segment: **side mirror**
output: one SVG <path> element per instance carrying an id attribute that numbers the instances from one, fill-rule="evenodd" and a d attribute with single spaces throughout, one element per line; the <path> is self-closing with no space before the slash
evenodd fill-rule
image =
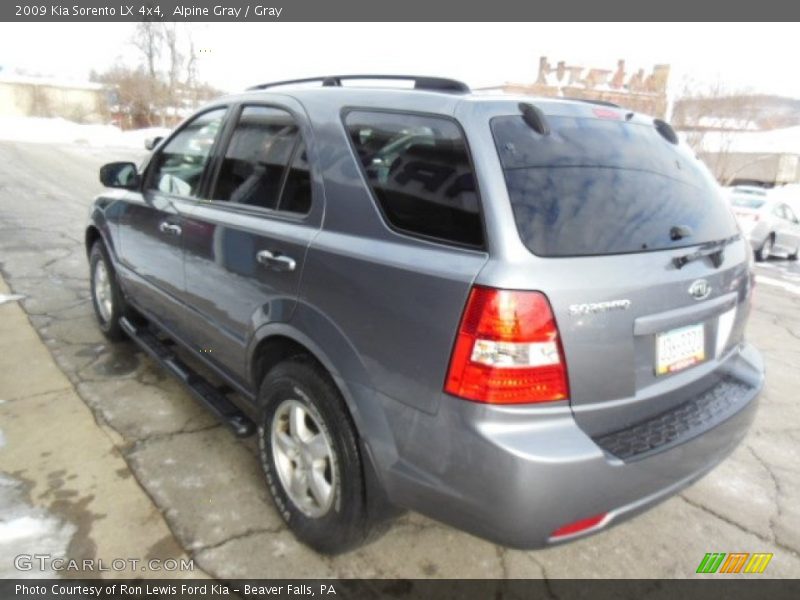
<path id="1" fill-rule="evenodd" d="M 113 162 L 105 165 L 100 168 L 99 179 L 104 186 L 113 188 L 132 189 L 136 188 L 139 182 L 139 176 L 136 165 L 131 162 Z"/>
<path id="2" fill-rule="evenodd" d="M 145 149 L 151 151 L 163 140 L 163 136 L 157 136 L 155 137 L 146 139 L 144 143 Z"/>

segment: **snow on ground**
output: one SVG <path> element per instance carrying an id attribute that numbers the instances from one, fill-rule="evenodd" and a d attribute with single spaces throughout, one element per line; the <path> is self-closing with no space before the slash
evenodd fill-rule
<path id="1" fill-rule="evenodd" d="M 75 123 L 62 118 L 14 117 L 0 117 L 0 140 L 55 144 L 76 144 L 94 147 L 114 147 L 143 149 L 145 140 L 152 137 L 163 136 L 169 133 L 171 129 L 158 127 L 125 131 L 113 125 L 95 125 Z"/>
<path id="2" fill-rule="evenodd" d="M 0 472 L 0 578 L 23 578 L 53 576 L 53 572 L 41 571 L 37 561 L 33 569 L 20 571 L 15 568 L 15 557 L 21 554 L 31 555 L 38 554 L 48 554 L 54 557 L 64 557 L 71 539 L 77 530 L 76 526 L 48 513 L 44 509 L 33 507 L 26 498 L 24 483 Z"/>
<path id="3" fill-rule="evenodd" d="M 710 152 L 715 152 L 721 149 L 729 152 L 752 153 L 775 153 L 800 154 L 800 126 L 753 132 L 707 132 L 702 139 L 703 150 Z"/>

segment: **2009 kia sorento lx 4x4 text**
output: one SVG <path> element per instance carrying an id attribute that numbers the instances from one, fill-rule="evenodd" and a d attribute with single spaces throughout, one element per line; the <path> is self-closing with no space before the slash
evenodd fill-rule
<path id="1" fill-rule="evenodd" d="M 266 85 L 211 103 L 157 145 L 142 166 L 115 162 L 102 168 L 101 181 L 111 189 L 96 199 L 86 233 L 93 301 L 100 327 L 111 340 L 127 335 L 173 374 L 239 435 L 257 434 L 267 483 L 279 512 L 300 540 L 325 553 L 356 547 L 400 509 L 411 509 L 507 546 L 541 547 L 595 532 L 634 515 L 696 480 L 731 452 L 747 432 L 765 376 L 760 354 L 742 338 L 753 288 L 752 253 L 707 171 L 666 123 L 610 105 L 555 99 L 475 95 L 456 80 L 409 77 L 410 89 L 381 88 L 380 76 L 357 88 L 346 76 Z"/>

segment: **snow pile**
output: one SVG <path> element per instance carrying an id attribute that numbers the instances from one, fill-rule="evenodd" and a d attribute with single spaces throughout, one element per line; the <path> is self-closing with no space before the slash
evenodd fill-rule
<path id="1" fill-rule="evenodd" d="M 77 144 L 94 147 L 115 147 L 143 149 L 145 139 L 166 135 L 171 131 L 166 128 L 150 128 L 138 130 L 124 131 L 113 125 L 95 125 L 75 123 L 62 118 L 14 117 L 0 117 L 0 140 L 55 144 Z"/>
<path id="2" fill-rule="evenodd" d="M 165 137 L 169 135 L 172 130 L 168 128 L 158 127 L 124 131 L 121 132 L 118 145 L 127 148 L 132 148 L 142 150 L 146 147 L 144 145 L 146 140 L 158 137 Z"/>
<path id="3" fill-rule="evenodd" d="M 724 151 L 741 153 L 800 154 L 800 126 L 755 132 L 707 132 L 702 139 L 703 150 L 710 152 Z"/>
<path id="4" fill-rule="evenodd" d="M 63 557 L 73 536 L 77 530 L 76 526 L 48 513 L 44 509 L 31 506 L 26 499 L 24 484 L 20 481 L 0 473 L 0 578 L 29 578 L 53 576 L 49 568 L 43 572 L 38 569 L 38 561 L 35 568 L 28 571 L 18 571 L 14 565 L 14 558 L 21 553 L 32 554 L 48 554 L 54 557 Z"/>

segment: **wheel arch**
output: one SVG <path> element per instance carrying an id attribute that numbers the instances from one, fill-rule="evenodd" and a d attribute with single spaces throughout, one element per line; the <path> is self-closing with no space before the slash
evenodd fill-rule
<path id="1" fill-rule="evenodd" d="M 249 344 L 246 378 L 250 383 L 253 390 L 257 392 L 264 377 L 270 369 L 281 361 L 296 355 L 305 355 L 321 367 L 331 378 L 336 387 L 342 395 L 357 426 L 361 429 L 359 425 L 360 412 L 349 385 L 351 379 L 338 363 L 343 361 L 332 360 L 330 353 L 308 335 L 287 323 L 270 323 L 257 329 Z"/>
<path id="2" fill-rule="evenodd" d="M 85 230 L 84 237 L 85 250 L 88 258 L 92 247 L 99 239 L 103 242 L 112 262 L 116 263 L 117 259 L 116 249 L 109 229 L 110 225 L 106 218 L 103 209 L 99 206 L 95 205 L 92 211 L 89 222 Z"/>
<path id="3" fill-rule="evenodd" d="M 98 227 L 93 224 L 87 227 L 85 233 L 85 248 L 87 256 L 91 253 L 91 250 L 94 244 L 99 240 L 103 241 L 105 243 L 104 239 Z"/>
<path id="4" fill-rule="evenodd" d="M 343 370 L 348 368 L 346 354 L 356 352 L 343 338 L 340 346 L 334 346 L 336 353 L 329 352 L 301 331 L 287 323 L 270 323 L 257 330 L 251 342 L 248 357 L 247 377 L 257 394 L 261 381 L 271 367 L 292 356 L 303 354 L 323 368 L 341 395 L 355 427 L 363 460 L 368 509 L 377 521 L 389 520 L 402 511 L 388 498 L 386 482 L 381 466 L 396 460 L 397 454 L 393 436 L 380 402 L 371 386 L 364 384 L 368 381 L 366 372 L 353 374 L 357 381 L 350 379 Z M 363 370 L 363 364 L 353 355 L 348 360 L 356 360 Z M 333 354 L 338 358 L 335 362 L 332 358 Z"/>

